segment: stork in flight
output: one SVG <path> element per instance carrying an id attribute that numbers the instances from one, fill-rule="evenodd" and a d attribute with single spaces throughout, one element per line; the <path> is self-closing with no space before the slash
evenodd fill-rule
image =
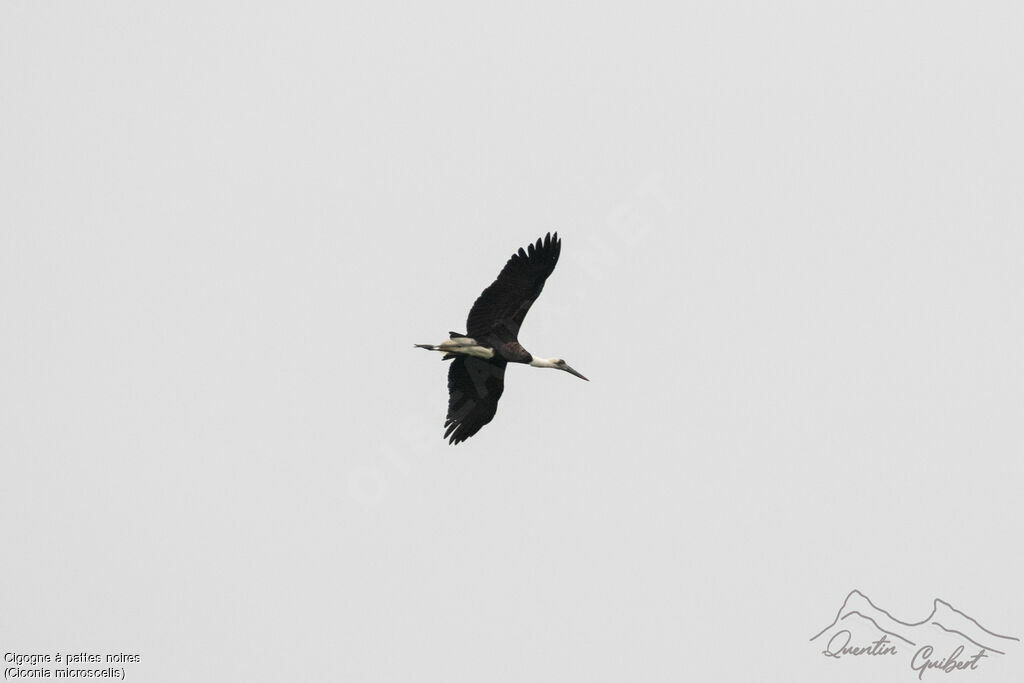
<path id="1" fill-rule="evenodd" d="M 448 375 L 449 402 L 444 435 L 452 445 L 465 441 L 493 419 L 504 388 L 504 374 L 507 363 L 521 363 L 536 367 L 560 369 L 585 380 L 590 381 L 559 358 L 544 359 L 535 357 L 524 349 L 517 340 L 519 329 L 530 307 L 540 294 L 547 278 L 552 273 L 559 258 L 561 243 L 557 235 L 548 233 L 545 237 L 512 255 L 494 282 L 481 293 L 469 313 L 466 334 L 451 332 L 449 339 L 437 345 L 415 344 L 419 348 L 444 352 L 443 360 L 452 360 Z"/>

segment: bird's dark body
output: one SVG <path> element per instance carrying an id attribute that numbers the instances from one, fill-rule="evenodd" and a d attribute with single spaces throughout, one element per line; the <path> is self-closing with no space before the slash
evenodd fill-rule
<path id="1" fill-rule="evenodd" d="M 557 263 L 561 245 L 557 235 L 550 234 L 514 254 L 508 261 L 495 281 L 483 291 L 472 307 L 467 320 L 467 335 L 450 332 L 451 337 L 470 337 L 477 345 L 494 350 L 494 356 L 488 359 L 450 352 L 443 357 L 451 362 L 448 378 L 449 400 L 445 436 L 454 445 L 472 436 L 493 419 L 504 387 L 504 372 L 508 363 L 530 364 L 534 357 L 519 344 L 517 337 L 521 325 L 532 304 L 540 294 L 545 282 Z"/>
<path id="2" fill-rule="evenodd" d="M 528 364 L 533 360 L 533 356 L 527 351 L 516 341 L 508 342 L 492 342 L 486 345 L 494 350 L 496 356 L 501 358 L 507 362 Z"/>

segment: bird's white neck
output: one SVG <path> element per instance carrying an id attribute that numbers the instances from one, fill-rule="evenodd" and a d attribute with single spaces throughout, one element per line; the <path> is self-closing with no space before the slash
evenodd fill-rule
<path id="1" fill-rule="evenodd" d="M 534 367 L 549 368 L 558 368 L 555 361 L 558 359 L 545 359 L 534 357 L 529 364 Z"/>

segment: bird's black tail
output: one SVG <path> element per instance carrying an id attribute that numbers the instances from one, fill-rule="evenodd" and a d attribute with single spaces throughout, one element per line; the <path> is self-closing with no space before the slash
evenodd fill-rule
<path id="1" fill-rule="evenodd" d="M 440 350 L 440 347 L 437 345 L 425 344 L 414 344 L 415 347 L 430 350 Z M 451 339 L 459 338 L 463 338 L 467 337 L 467 335 L 453 331 L 449 331 L 449 335 Z"/>

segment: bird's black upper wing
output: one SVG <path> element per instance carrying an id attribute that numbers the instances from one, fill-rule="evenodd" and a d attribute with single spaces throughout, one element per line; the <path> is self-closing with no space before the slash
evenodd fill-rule
<path id="1" fill-rule="evenodd" d="M 449 443 L 456 444 L 468 439 L 493 419 L 497 409 L 497 405 L 504 388 L 503 378 L 507 361 L 496 358 L 488 360 L 470 356 L 459 356 L 451 361 L 448 378 L 449 404 L 445 425 L 446 429 L 444 436 L 449 439 Z"/>
<path id="2" fill-rule="evenodd" d="M 514 254 L 508 261 L 495 281 L 483 291 L 474 304 L 469 314 L 467 323 L 468 335 L 474 338 L 483 338 L 495 331 L 507 341 L 515 340 L 522 322 L 534 301 L 540 295 L 547 277 L 552 273 L 559 258 L 561 244 L 557 234 L 548 233 L 545 237 Z"/>

